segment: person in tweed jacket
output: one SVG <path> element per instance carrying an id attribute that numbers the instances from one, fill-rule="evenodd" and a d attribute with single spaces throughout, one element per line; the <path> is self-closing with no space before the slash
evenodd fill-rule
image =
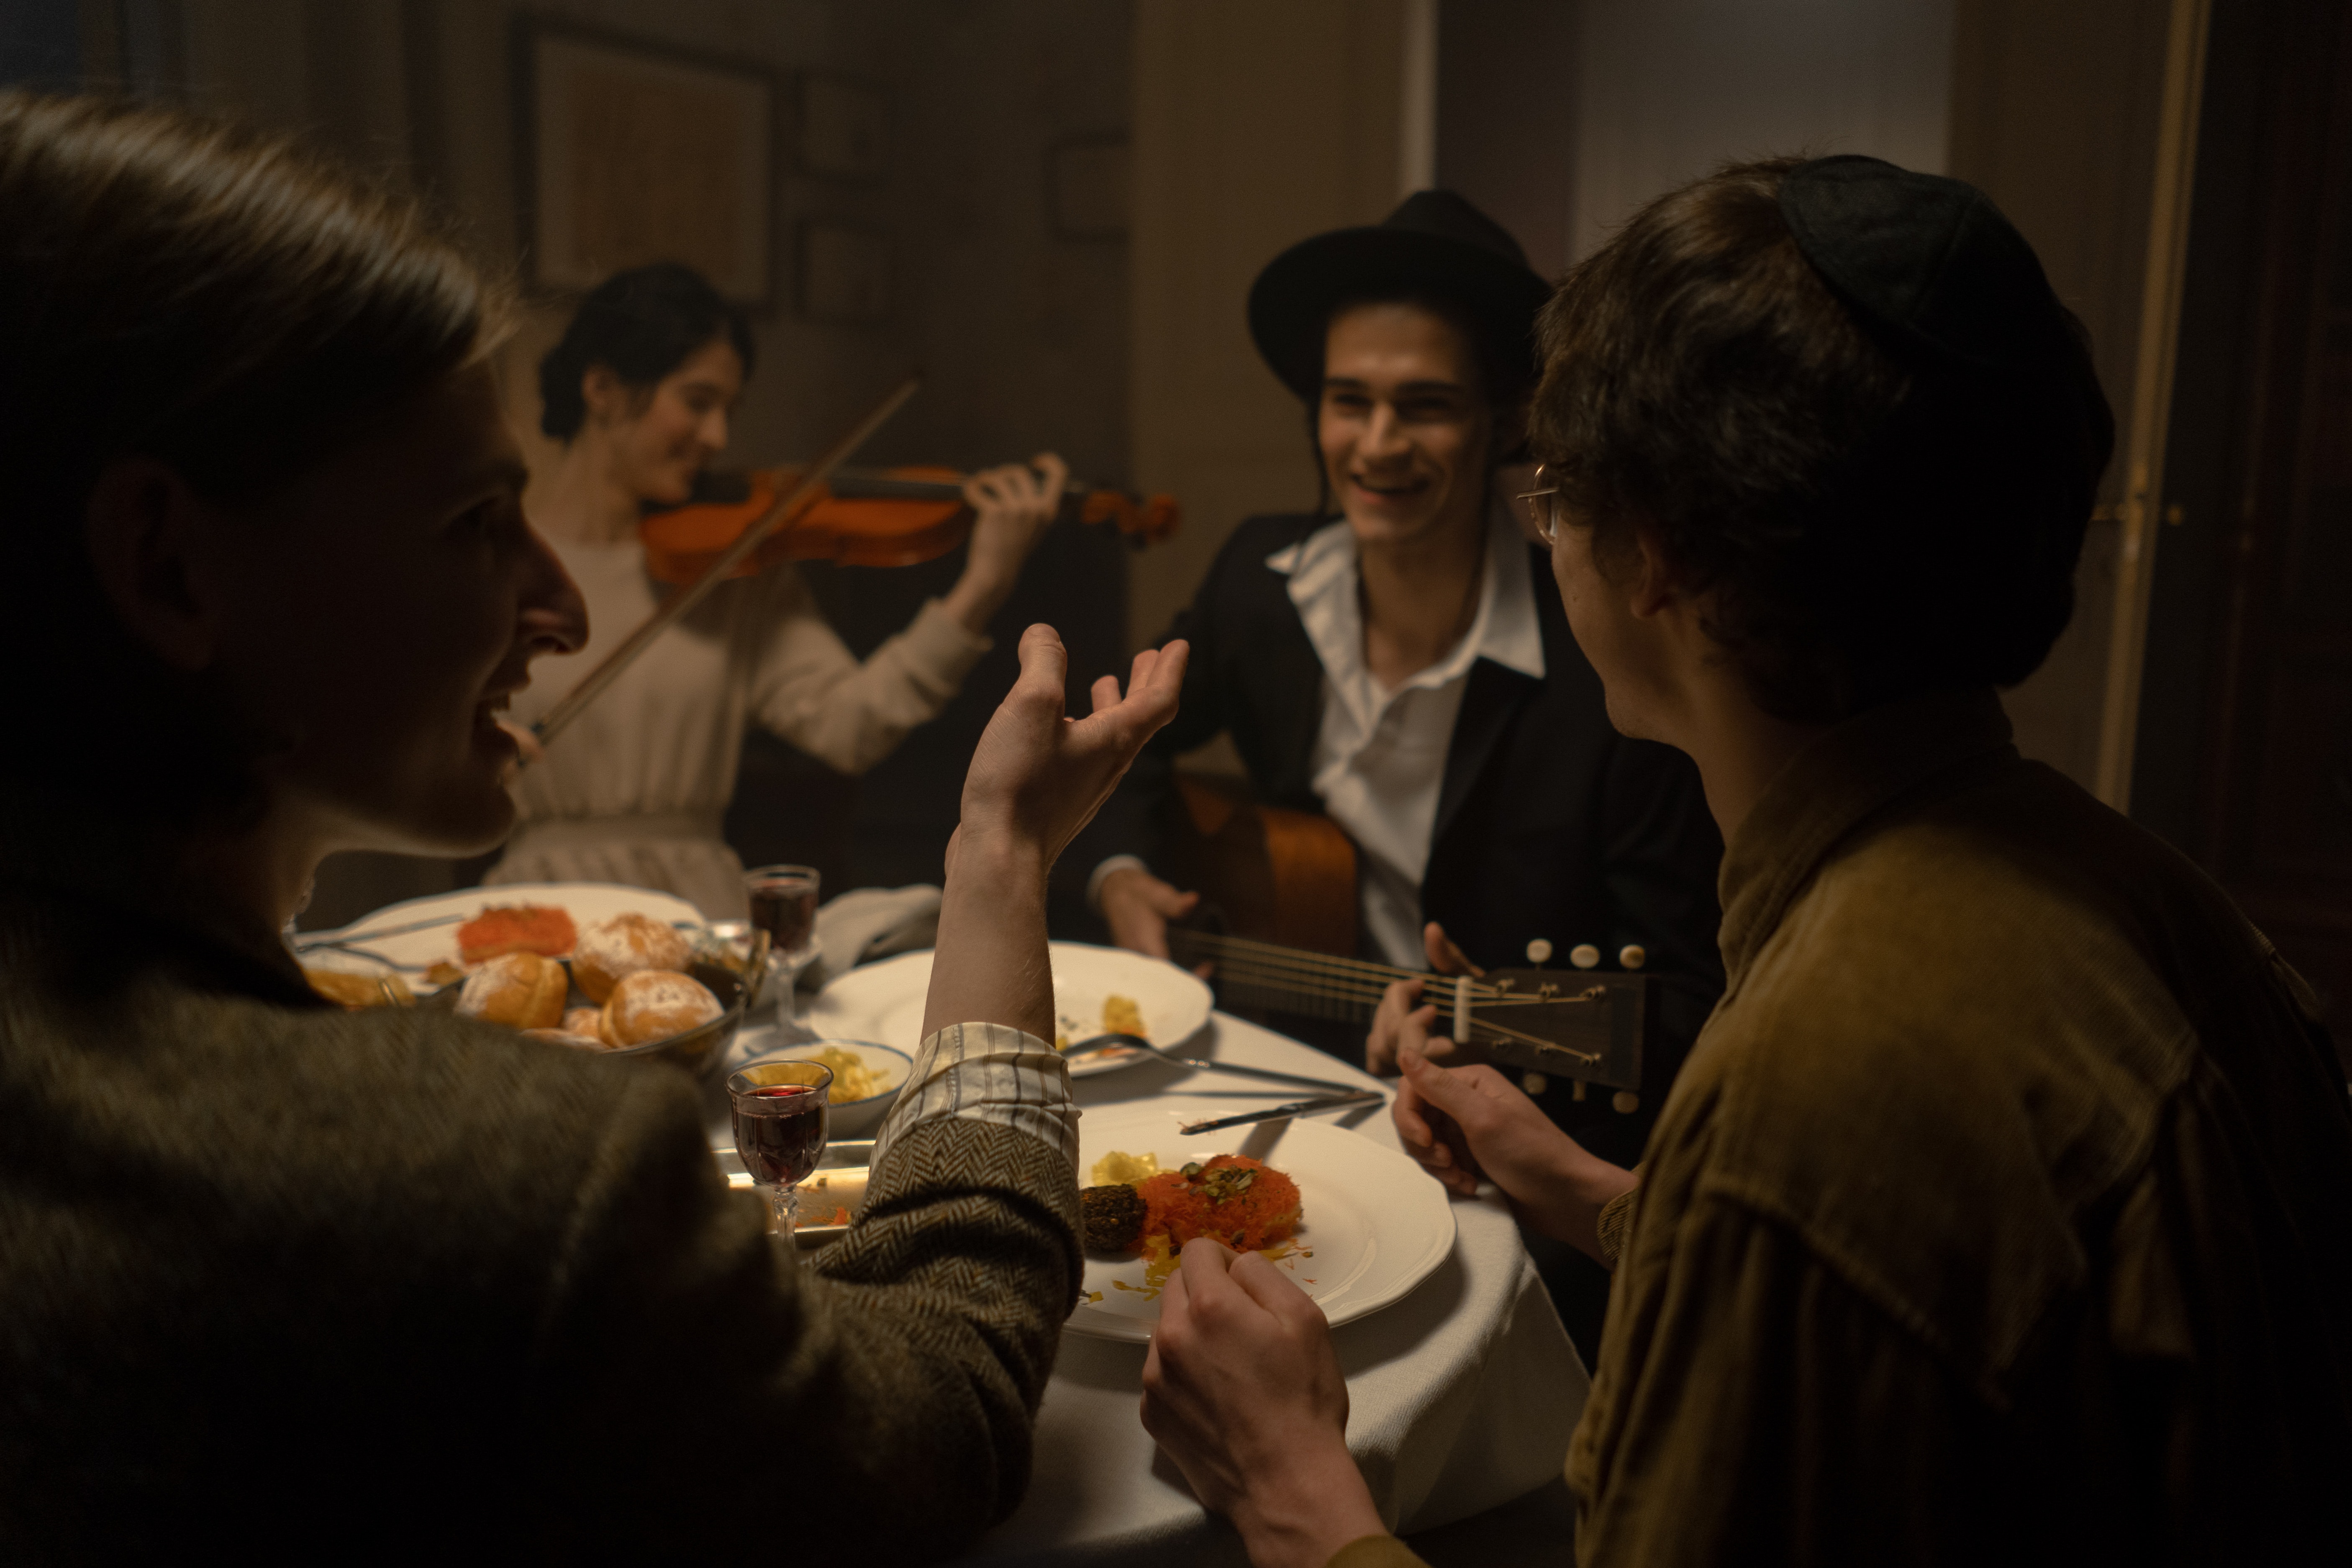
<path id="1" fill-rule="evenodd" d="M 1074 1111 L 1052 1034 L 1043 901 L 1047 867 L 1174 708 L 1184 650 L 1139 657 L 1126 696 L 1106 677 L 1087 719 L 1063 717 L 1063 649 L 1045 626 L 1024 637 L 1021 678 L 975 750 L 950 858 L 924 1043 L 879 1143 L 869 1201 L 847 1237 L 805 1269 L 713 1167 L 693 1084 L 666 1068 L 591 1058 L 425 1008 L 341 1013 L 311 994 L 280 938 L 323 855 L 347 847 L 462 853 L 504 835 L 516 742 L 496 717 L 538 656 L 580 646 L 580 596 L 519 508 L 522 472 L 486 362 L 504 321 L 501 293 L 402 204 L 253 135 L 150 110 L 0 93 L 0 526 L 16 557 L 0 627 L 16 758 L 0 788 L 0 1561 L 66 1563 L 236 1552 L 249 1561 L 472 1559 L 930 1561 L 967 1546 L 1024 1492 L 1034 1415 L 1078 1279 Z"/>

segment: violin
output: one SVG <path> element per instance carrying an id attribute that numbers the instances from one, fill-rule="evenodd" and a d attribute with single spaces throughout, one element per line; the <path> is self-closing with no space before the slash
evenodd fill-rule
<path id="1" fill-rule="evenodd" d="M 782 561 L 820 560 L 861 566 L 907 566 L 940 558 L 965 541 L 974 519 L 961 494 L 964 476 L 949 468 L 919 465 L 878 468 L 840 468 L 729 574 L 745 577 Z M 639 525 L 648 572 L 655 580 L 673 584 L 693 584 L 799 480 L 805 468 L 783 468 L 701 476 L 691 499 L 677 506 L 647 511 Z M 1121 491 L 1072 481 L 1066 487 L 1062 512 L 1088 524 L 1111 522 L 1139 549 L 1171 535 L 1181 520 L 1177 503 L 1167 494 L 1139 499 Z"/>

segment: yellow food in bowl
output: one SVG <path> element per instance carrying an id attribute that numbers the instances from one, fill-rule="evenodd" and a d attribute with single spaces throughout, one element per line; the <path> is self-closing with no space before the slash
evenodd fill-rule
<path id="1" fill-rule="evenodd" d="M 1149 1038 L 1140 1007 L 1133 998 L 1112 994 L 1105 998 L 1102 1013 L 1102 1029 L 1104 1033 L 1132 1035 Z"/>
<path id="2" fill-rule="evenodd" d="M 842 1104 L 866 1100 L 885 1092 L 893 1087 L 892 1075 L 886 1069 L 870 1068 L 856 1052 L 835 1047 L 824 1047 L 800 1058 L 820 1063 L 833 1070 L 835 1077 L 829 1098 L 830 1103 Z"/>

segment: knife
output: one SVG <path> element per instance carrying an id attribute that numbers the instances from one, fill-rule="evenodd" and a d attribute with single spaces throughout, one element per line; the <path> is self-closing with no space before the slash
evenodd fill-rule
<path id="1" fill-rule="evenodd" d="M 1386 1094 L 1381 1089 L 1366 1089 L 1341 1094 L 1314 1098 L 1251 1112 L 1180 1125 L 1178 1132 L 1184 1136 L 1352 1105 L 1375 1103 L 1385 1100 Z"/>

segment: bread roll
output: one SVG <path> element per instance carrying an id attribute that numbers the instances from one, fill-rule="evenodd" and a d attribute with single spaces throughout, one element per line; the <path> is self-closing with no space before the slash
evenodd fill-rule
<path id="1" fill-rule="evenodd" d="M 512 952 L 492 959 L 468 974 L 456 1009 L 462 1015 L 521 1029 L 554 1027 L 562 1021 L 569 986 L 562 964 L 532 952 Z"/>
<path id="2" fill-rule="evenodd" d="M 625 912 L 588 926 L 579 933 L 572 953 L 572 977 L 584 994 L 600 1005 L 608 1001 L 617 983 L 628 975 L 649 971 L 683 971 L 692 949 L 686 936 L 665 923 L 640 913 Z"/>
<path id="3" fill-rule="evenodd" d="M 561 1030 L 602 1043 L 600 1007 L 570 1007 L 564 1012 L 559 1026 Z"/>
<path id="4" fill-rule="evenodd" d="M 717 1019 L 724 1010 L 712 992 L 686 973 L 666 971 L 646 971 L 626 975 L 614 987 L 603 1013 L 601 1035 L 611 1047 L 632 1047 L 667 1038 Z"/>

